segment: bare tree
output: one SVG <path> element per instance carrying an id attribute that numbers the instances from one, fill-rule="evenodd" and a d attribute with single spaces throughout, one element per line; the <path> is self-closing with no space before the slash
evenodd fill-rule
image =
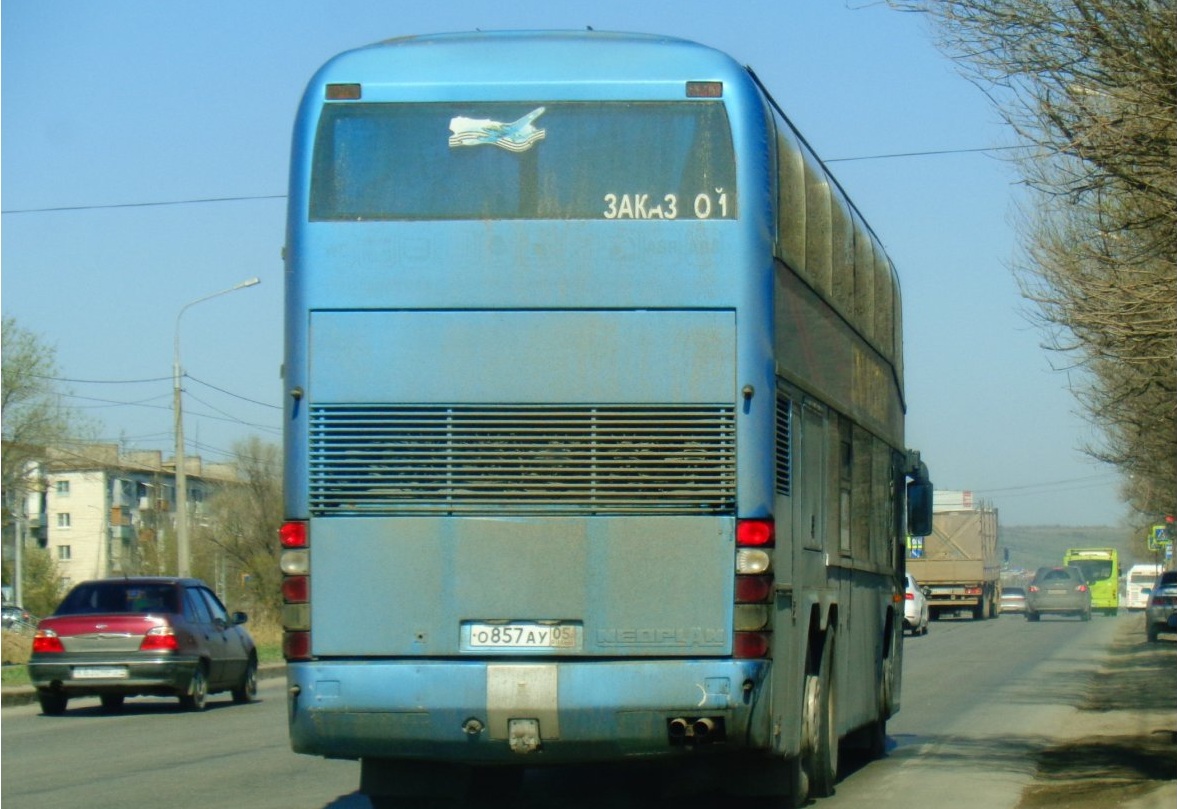
<path id="1" fill-rule="evenodd" d="M 892 7 L 925 13 L 933 20 L 940 46 L 989 98 L 1027 147 L 1018 164 L 1024 181 L 1032 190 L 1032 210 L 1022 218 L 1023 256 L 1013 270 L 1046 338 L 1044 345 L 1077 373 L 1076 397 L 1103 439 L 1083 449 L 1125 473 L 1127 500 L 1147 519 L 1177 510 L 1177 4 L 1172 0 L 889 0 Z"/>
<path id="2" fill-rule="evenodd" d="M 221 487 L 206 503 L 206 524 L 196 531 L 194 568 L 208 581 L 224 581 L 229 601 L 247 604 L 250 610 L 275 621 L 281 608 L 278 532 L 282 520 L 281 467 L 281 449 L 254 436 L 233 446 L 238 482 Z"/>
<path id="3" fill-rule="evenodd" d="M 4 492 L 10 492 L 24 477 L 28 461 L 44 456 L 44 448 L 63 440 L 72 430 L 72 418 L 70 411 L 62 406 L 54 378 L 57 374 L 55 350 L 35 334 L 20 327 L 12 317 L 4 317 L 2 323 L 0 373 L 0 400 L 2 404 L 0 415 L 4 444 L 2 460 Z"/>
<path id="4" fill-rule="evenodd" d="M 46 459 L 47 447 L 58 445 L 86 431 L 87 425 L 75 412 L 62 404 L 57 380 L 56 352 L 37 335 L 19 326 L 14 318 L 4 317 L 2 321 L 0 372 L 0 422 L 3 438 L 3 450 L 0 454 L 0 483 L 3 501 L 2 518 L 6 545 L 20 543 L 23 552 L 24 537 L 17 524 L 24 515 L 30 483 L 29 474 L 30 463 Z M 44 591 L 48 600 L 56 593 L 58 581 L 50 559 L 47 565 L 30 565 L 26 571 L 15 571 L 17 552 L 12 560 L 5 560 L 3 579 L 21 589 L 19 579 L 28 578 L 32 591 Z"/>

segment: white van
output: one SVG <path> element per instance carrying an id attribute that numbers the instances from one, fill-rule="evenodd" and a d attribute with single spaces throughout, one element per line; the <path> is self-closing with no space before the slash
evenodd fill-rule
<path id="1" fill-rule="evenodd" d="M 1151 591 L 1163 568 L 1156 564 L 1136 564 L 1129 569 L 1126 582 L 1126 591 L 1125 606 L 1131 610 L 1142 610 L 1146 608 Z"/>

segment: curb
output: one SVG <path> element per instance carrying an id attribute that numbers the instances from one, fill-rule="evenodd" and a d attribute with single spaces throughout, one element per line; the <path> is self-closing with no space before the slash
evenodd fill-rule
<path id="1" fill-rule="evenodd" d="M 37 703 L 36 689 L 31 686 L 11 686 L 0 689 L 0 707 L 7 708 Z M 259 666 L 258 675 L 259 681 L 284 677 L 286 668 L 284 663 L 267 663 Z"/>

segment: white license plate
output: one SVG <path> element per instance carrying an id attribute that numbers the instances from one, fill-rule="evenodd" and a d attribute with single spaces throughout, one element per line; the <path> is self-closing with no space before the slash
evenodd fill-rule
<path id="1" fill-rule="evenodd" d="M 472 623 L 465 625 L 465 648 L 482 650 L 489 649 L 551 649 L 564 650 L 581 648 L 580 626 L 573 624 L 558 624 L 554 625 L 523 622 L 514 622 L 502 624 Z"/>
<path id="2" fill-rule="evenodd" d="M 1068 591 L 1064 589 L 1051 589 L 1046 591 L 1050 595 L 1066 595 Z"/>
<path id="3" fill-rule="evenodd" d="M 72 673 L 73 679 L 128 679 L 129 673 L 126 667 L 118 666 L 95 666 L 93 667 L 75 667 Z"/>

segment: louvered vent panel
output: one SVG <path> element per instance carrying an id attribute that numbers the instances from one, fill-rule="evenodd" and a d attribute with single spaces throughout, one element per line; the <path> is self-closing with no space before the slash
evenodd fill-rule
<path id="1" fill-rule="evenodd" d="M 791 439 L 791 414 L 792 402 L 788 397 L 778 396 L 776 404 L 776 442 L 775 465 L 775 493 L 791 497 L 792 470 Z"/>
<path id="2" fill-rule="evenodd" d="M 536 406 L 407 406 L 317 405 L 311 409 L 309 502 L 313 514 L 471 514 L 536 513 L 611 514 L 709 514 L 733 512 L 735 501 L 735 416 L 732 406 Z"/>

